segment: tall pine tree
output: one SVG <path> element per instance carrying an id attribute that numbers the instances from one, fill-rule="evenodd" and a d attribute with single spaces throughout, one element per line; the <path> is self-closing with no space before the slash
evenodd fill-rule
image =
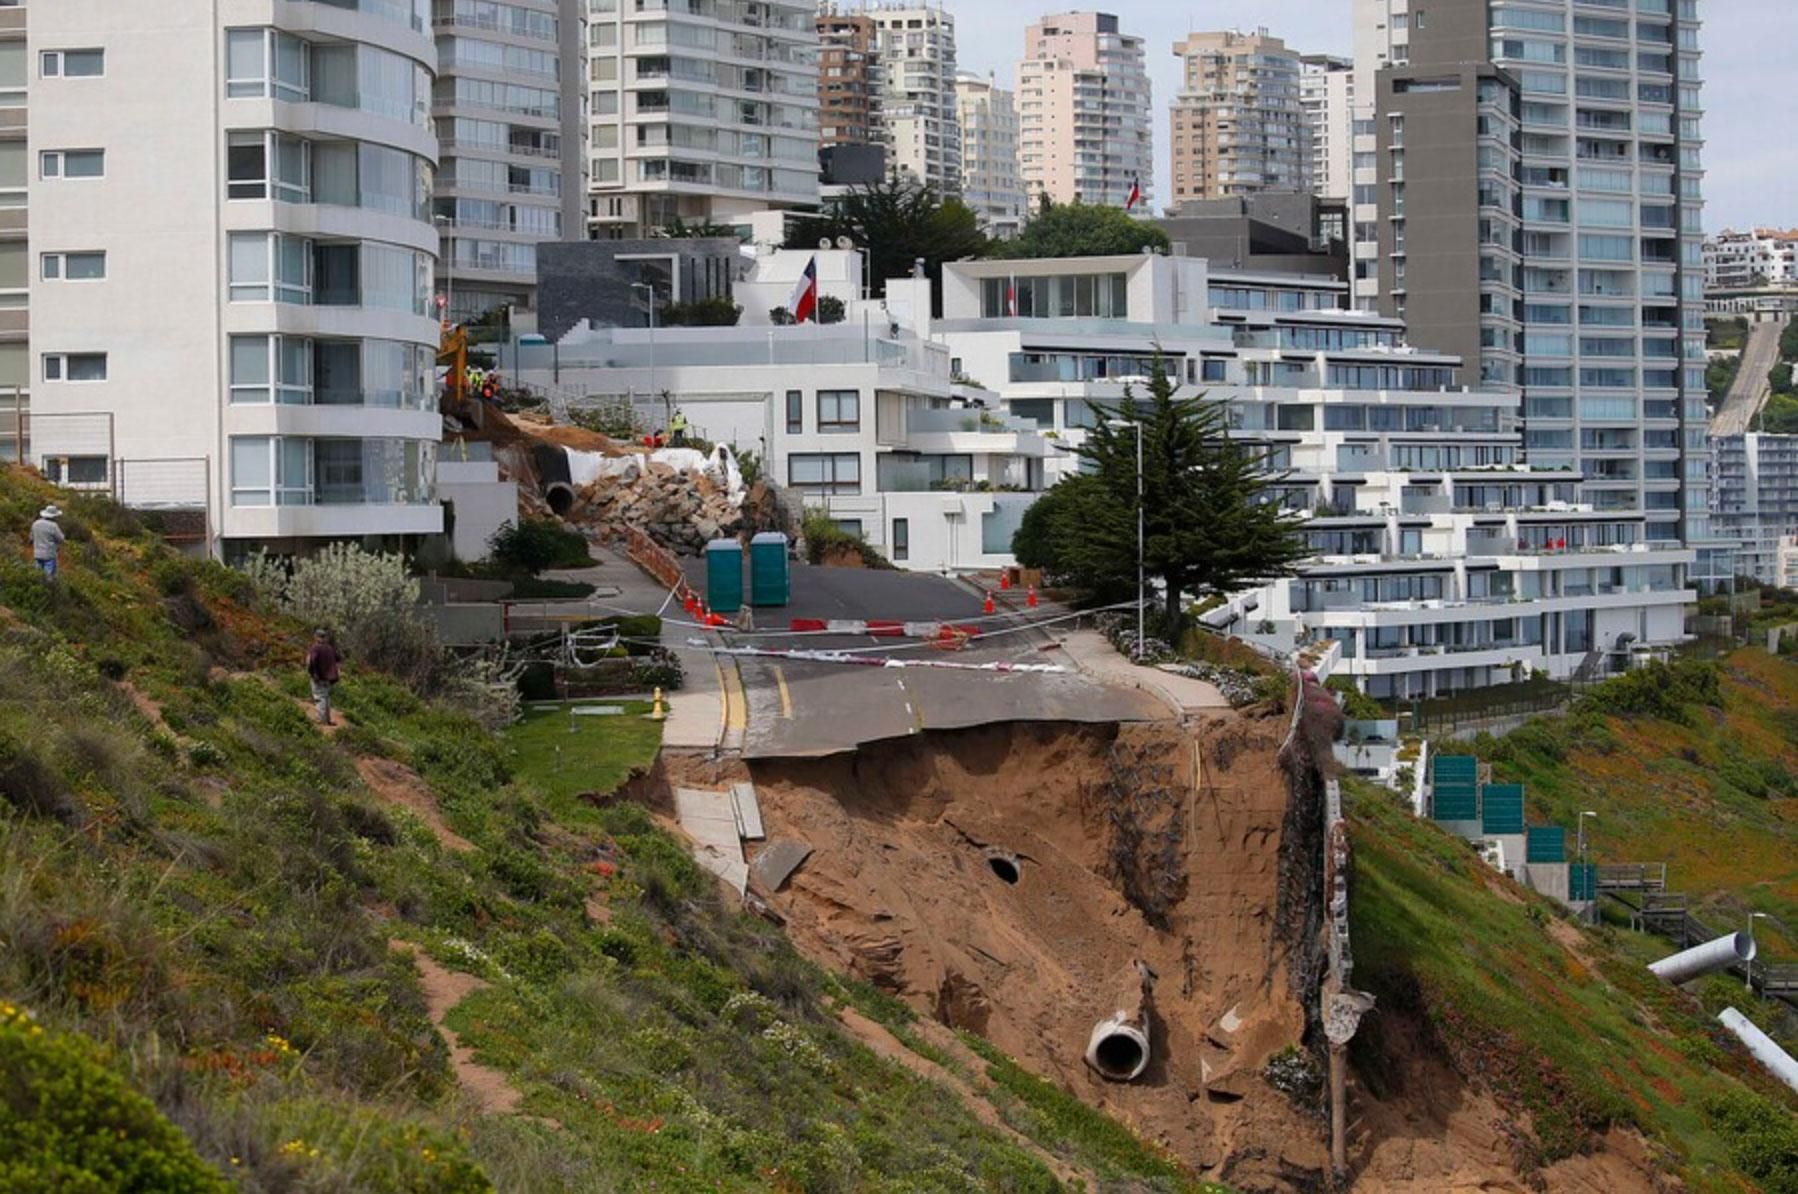
<path id="1" fill-rule="evenodd" d="M 1094 589 L 1113 592 L 1134 584 L 1137 562 L 1137 427 L 1142 435 L 1144 535 L 1143 554 L 1146 571 L 1161 581 L 1169 634 L 1180 625 L 1184 597 L 1201 592 L 1226 593 L 1287 573 L 1309 552 L 1298 530 L 1300 518 L 1271 500 L 1268 452 L 1229 437 L 1226 404 L 1203 396 L 1176 399 L 1174 382 L 1158 362 L 1143 401 L 1128 387 L 1120 404 L 1092 403 L 1096 421 L 1078 451 L 1086 474 L 1068 495 L 1045 494 L 1049 507 L 1027 530 L 1025 562 L 1065 573 Z"/>

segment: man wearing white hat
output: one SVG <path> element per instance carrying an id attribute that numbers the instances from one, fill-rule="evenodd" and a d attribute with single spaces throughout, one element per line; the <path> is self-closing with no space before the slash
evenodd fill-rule
<path id="1" fill-rule="evenodd" d="M 38 566 L 49 580 L 56 580 L 59 549 L 67 537 L 56 521 L 63 512 L 53 503 L 43 508 L 30 528 L 34 557 Z"/>

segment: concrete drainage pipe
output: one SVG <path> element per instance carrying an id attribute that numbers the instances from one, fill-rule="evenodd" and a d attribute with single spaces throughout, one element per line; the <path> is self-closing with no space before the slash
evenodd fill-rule
<path id="1" fill-rule="evenodd" d="M 1150 993 L 1155 974 L 1145 963 L 1137 960 L 1124 969 L 1116 984 L 1117 996 L 1114 1012 L 1096 1023 L 1091 1032 L 1085 1053 L 1085 1062 L 1107 1081 L 1130 1082 L 1141 1076 L 1148 1066 L 1151 1056 L 1150 1029 Z"/>
<path id="2" fill-rule="evenodd" d="M 1714 972 L 1750 962 L 1756 957 L 1757 947 L 1754 938 L 1746 932 L 1736 931 L 1662 959 L 1649 965 L 1650 972 L 1667 982 L 1678 985 Z"/>
<path id="3" fill-rule="evenodd" d="M 576 495 L 571 485 L 560 482 L 551 482 L 544 487 L 544 499 L 551 512 L 559 516 L 566 516 L 574 506 Z"/>

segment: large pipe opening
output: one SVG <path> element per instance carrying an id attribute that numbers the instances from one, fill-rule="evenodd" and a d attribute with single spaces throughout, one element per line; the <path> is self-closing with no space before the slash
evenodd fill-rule
<path id="1" fill-rule="evenodd" d="M 571 485 L 559 482 L 553 482 L 545 486 L 544 497 L 550 511 L 559 517 L 565 517 L 573 508 L 576 496 Z"/>
<path id="2" fill-rule="evenodd" d="M 989 868 L 995 876 L 1008 885 L 1015 885 L 1021 877 L 1021 871 L 1018 860 L 1013 856 L 995 853 L 990 855 L 987 860 Z"/>
<path id="3" fill-rule="evenodd" d="M 1089 1046 L 1089 1060 L 1095 1070 L 1108 1080 L 1122 1082 L 1133 1081 L 1145 1070 L 1149 1058 L 1148 1043 L 1140 1031 L 1128 1025 L 1113 1023 L 1101 1023 L 1095 1030 Z"/>
<path id="4" fill-rule="evenodd" d="M 1754 938 L 1748 932 L 1736 931 L 1662 959 L 1648 966 L 1652 973 L 1667 982 L 1678 985 L 1715 972 L 1751 962 L 1756 957 L 1757 947 Z"/>

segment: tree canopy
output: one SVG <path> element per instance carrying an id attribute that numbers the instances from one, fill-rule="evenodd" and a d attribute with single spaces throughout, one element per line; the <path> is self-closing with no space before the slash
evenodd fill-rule
<path id="1" fill-rule="evenodd" d="M 820 221 L 797 221 L 785 247 L 800 250 L 816 246 L 821 239 L 847 237 L 869 253 L 870 294 L 881 298 L 887 279 L 910 276 L 915 260 L 923 258 L 935 294 L 939 294 L 942 263 L 986 255 L 989 243 L 974 212 L 958 199 L 942 199 L 932 187 L 907 180 L 891 179 L 853 189 L 834 201 Z"/>
<path id="2" fill-rule="evenodd" d="M 1052 258 L 1139 254 L 1146 245 L 1165 252 L 1171 247 L 1167 234 L 1155 224 L 1134 218 L 1120 208 L 1079 203 L 1055 204 L 1046 199 L 1015 239 L 995 244 L 995 255 L 1008 258 Z"/>
<path id="3" fill-rule="evenodd" d="M 1186 594 L 1234 592 L 1254 582 L 1286 574 L 1308 553 L 1295 516 L 1268 499 L 1267 453 L 1228 436 L 1224 404 L 1204 397 L 1175 398 L 1173 380 L 1158 367 L 1142 401 L 1127 386 L 1124 400 L 1114 406 L 1092 402 L 1096 421 L 1078 450 L 1084 471 L 1052 488 L 1026 514 L 1012 545 L 1021 564 L 1042 568 L 1108 600 L 1134 591 L 1137 565 L 1137 434 L 1142 435 L 1145 568 L 1163 584 L 1168 633 L 1178 628 Z"/>

